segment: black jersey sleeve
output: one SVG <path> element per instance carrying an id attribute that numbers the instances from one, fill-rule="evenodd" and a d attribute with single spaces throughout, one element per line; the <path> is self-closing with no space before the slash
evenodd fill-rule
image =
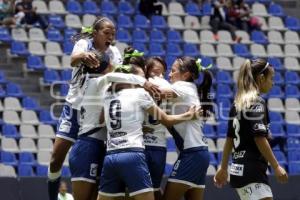
<path id="1" fill-rule="evenodd" d="M 228 124 L 227 133 L 227 137 L 229 137 L 234 138 L 235 136 L 233 124 L 233 119 L 236 115 L 236 113 L 234 105 L 233 104 L 230 110 Z"/>
<path id="2" fill-rule="evenodd" d="M 249 124 L 249 132 L 254 136 L 263 136 L 267 137 L 268 135 L 268 125 L 266 119 L 267 121 L 267 111 L 265 101 L 262 99 L 260 99 L 260 100 L 252 104 L 245 114 L 245 118 Z"/>

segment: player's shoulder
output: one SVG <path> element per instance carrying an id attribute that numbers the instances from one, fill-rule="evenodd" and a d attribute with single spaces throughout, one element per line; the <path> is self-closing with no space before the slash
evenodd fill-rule
<path id="1" fill-rule="evenodd" d="M 262 97 L 258 96 L 251 104 L 249 110 L 252 112 L 264 112 L 266 103 L 264 99 Z"/>

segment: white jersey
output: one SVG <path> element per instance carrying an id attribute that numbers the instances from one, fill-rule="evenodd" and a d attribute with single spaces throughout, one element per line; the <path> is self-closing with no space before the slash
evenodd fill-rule
<path id="1" fill-rule="evenodd" d="M 137 89 L 124 89 L 116 93 L 107 92 L 105 96 L 104 106 L 105 108 L 105 117 L 106 125 L 108 132 L 107 147 L 107 151 L 129 148 L 145 148 L 144 145 L 142 126 L 144 119 L 144 114 L 147 109 L 156 104 L 148 92 L 141 88 Z"/>
<path id="2" fill-rule="evenodd" d="M 146 146 L 153 146 L 166 147 L 166 138 L 165 133 L 166 135 L 166 127 L 160 123 L 160 122 L 147 113 L 145 113 L 145 120 L 144 125 L 149 128 L 150 128 L 151 131 L 144 132 L 144 141 Z M 162 89 L 171 89 L 171 85 L 169 82 L 162 78 L 158 77 L 153 77 L 155 78 L 150 78 L 149 81 L 150 82 L 158 86 Z M 166 111 L 167 107 L 167 102 L 168 101 L 164 100 L 158 103 L 160 104 L 158 105 L 162 110 Z"/>
<path id="3" fill-rule="evenodd" d="M 69 90 L 67 95 L 66 97 L 66 101 L 71 104 L 73 108 L 78 110 L 79 108 L 80 103 L 82 99 L 82 90 L 80 86 L 83 77 L 79 77 L 76 81 L 75 78 L 80 72 L 81 63 L 79 66 L 73 67 L 71 82 L 69 86 Z M 91 50 L 94 50 L 93 44 L 91 39 L 80 39 L 80 40 L 76 42 L 73 49 L 72 54 L 77 53 L 83 52 L 87 52 Z M 108 54 L 113 65 L 122 63 L 122 58 L 120 53 L 117 48 L 113 46 L 109 46 L 109 47 L 106 51 L 107 55 Z"/>
<path id="4" fill-rule="evenodd" d="M 178 95 L 178 97 L 173 99 L 173 104 L 171 110 L 172 114 L 181 114 L 187 111 L 189 107 L 193 105 L 200 106 L 200 102 L 196 85 L 194 83 L 183 81 L 178 81 L 171 85 L 173 89 Z M 187 149 L 195 147 L 207 146 L 207 143 L 202 131 L 203 122 L 199 119 L 195 120 L 191 120 L 173 126 L 183 140 L 183 149 Z"/>
<path id="5" fill-rule="evenodd" d="M 105 128 L 100 128 L 105 126 L 105 124 L 100 124 L 100 117 L 103 110 L 104 96 L 106 90 L 109 86 L 109 82 L 118 82 L 143 85 L 145 82 L 145 78 L 131 74 L 117 73 L 109 73 L 103 76 L 95 78 L 89 78 L 88 74 L 84 85 L 84 91 L 82 101 L 80 105 L 80 115 L 79 124 L 80 126 L 78 136 L 86 135 L 100 140 L 106 140 L 106 132 Z"/>

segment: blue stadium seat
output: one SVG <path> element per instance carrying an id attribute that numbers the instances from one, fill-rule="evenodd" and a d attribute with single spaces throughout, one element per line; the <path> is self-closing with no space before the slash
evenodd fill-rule
<path id="1" fill-rule="evenodd" d="M 66 96 L 68 93 L 69 88 L 69 84 L 61 84 L 60 87 L 60 96 Z"/>
<path id="2" fill-rule="evenodd" d="M 0 71 L 0 84 L 8 83 L 7 82 L 4 72 L 3 74 L 3 71 Z"/>
<path id="3" fill-rule="evenodd" d="M 269 111 L 269 117 L 271 122 L 282 124 L 284 123 L 284 120 L 281 113 L 277 112 L 275 112 Z"/>
<path id="4" fill-rule="evenodd" d="M 24 109 L 31 110 L 39 111 L 40 109 L 40 107 L 35 99 L 26 96 L 26 98 L 25 96 L 22 100 L 22 106 Z"/>
<path id="5" fill-rule="evenodd" d="M 4 88 L 3 89 L 2 85 L 0 85 L 0 98 L 2 98 L 6 97 L 6 92 Z M 2 119 L 0 119 L 0 126 L 3 122 Z"/>
<path id="6" fill-rule="evenodd" d="M 145 44 L 143 43 L 138 42 L 134 42 L 132 46 L 133 46 L 133 48 L 138 50 L 139 51 L 144 52 L 144 55 L 147 56 L 149 52 Z"/>
<path id="7" fill-rule="evenodd" d="M 246 0 L 244 1 L 248 4 L 252 4 L 255 3 L 256 0 Z"/>
<path id="8" fill-rule="evenodd" d="M 215 154 L 210 152 L 210 163 L 208 163 L 215 166 L 218 165 L 218 162 L 215 156 Z"/>
<path id="9" fill-rule="evenodd" d="M 66 7 L 66 10 L 71 13 L 78 15 L 81 15 L 82 13 L 82 9 L 81 5 L 78 1 L 74 0 L 68 0 Z"/>
<path id="10" fill-rule="evenodd" d="M 214 67 L 214 63 L 212 58 L 210 57 L 202 56 L 201 59 L 201 64 L 206 67 L 212 64 Z"/>
<path id="11" fill-rule="evenodd" d="M 259 3 L 265 4 L 269 4 L 273 1 L 271 0 L 258 0 Z"/>
<path id="12" fill-rule="evenodd" d="M 275 86 L 277 85 L 273 86 L 268 95 L 269 98 L 283 98 L 284 96 L 284 95 L 282 91 L 280 86 Z"/>
<path id="13" fill-rule="evenodd" d="M 294 31 L 300 31 L 300 22 L 298 18 L 289 16 L 285 18 L 285 24 L 286 28 L 287 28 Z"/>
<path id="14" fill-rule="evenodd" d="M 132 37 L 134 42 L 142 42 L 144 43 L 149 41 L 148 37 L 145 31 L 140 29 L 136 29 L 138 30 L 133 31 L 133 37 Z"/>
<path id="15" fill-rule="evenodd" d="M 286 98 L 298 98 L 298 99 L 300 98 L 300 94 L 299 89 L 297 86 L 293 85 L 287 85 L 285 88 L 285 94 Z"/>
<path id="16" fill-rule="evenodd" d="M 175 142 L 173 138 L 167 138 L 167 150 L 170 151 L 176 151 L 176 146 Z"/>
<path id="17" fill-rule="evenodd" d="M 58 42 L 62 42 L 64 38 L 63 37 L 59 30 L 54 28 L 50 28 L 47 33 L 47 39 L 51 41 Z"/>
<path id="18" fill-rule="evenodd" d="M 72 51 L 73 51 L 74 43 L 69 40 L 65 40 L 63 44 L 63 52 L 68 55 L 71 55 Z"/>
<path id="19" fill-rule="evenodd" d="M 287 138 L 287 146 L 288 150 L 295 150 L 299 151 L 300 149 L 300 140 L 298 138 L 294 137 L 291 137 Z"/>
<path id="20" fill-rule="evenodd" d="M 117 9 L 113 2 L 112 2 L 108 0 L 103 0 L 101 3 L 100 9 L 102 13 L 106 14 L 110 14 L 113 15 L 117 14 Z"/>
<path id="21" fill-rule="evenodd" d="M 173 56 L 177 56 L 177 57 L 182 55 L 183 53 L 179 45 L 180 44 L 168 43 L 167 48 L 167 55 Z"/>
<path id="22" fill-rule="evenodd" d="M 285 137 L 286 135 L 284 130 L 283 129 L 282 125 L 278 123 L 272 122 L 270 124 L 270 130 L 272 134 L 273 137 Z"/>
<path id="23" fill-rule="evenodd" d="M 117 27 L 120 28 L 124 28 L 128 29 L 133 28 L 133 23 L 129 16 L 125 15 L 119 15 L 118 18 L 118 23 Z"/>
<path id="24" fill-rule="evenodd" d="M 216 133 L 213 126 L 208 124 L 204 124 L 202 130 L 205 136 L 209 138 L 214 138 L 216 137 Z"/>
<path id="25" fill-rule="evenodd" d="M 0 41 L 7 42 L 11 42 L 12 40 L 12 38 L 7 28 L 1 27 L 0 28 Z"/>
<path id="26" fill-rule="evenodd" d="M 18 164 L 18 160 L 16 159 L 16 155 L 14 153 L 10 152 L 1 151 L 0 156 L 1 154 L 1 158 L 0 159 L 2 163 L 8 165 L 17 166 Z"/>
<path id="27" fill-rule="evenodd" d="M 166 63 L 169 70 L 176 59 L 178 57 L 174 56 L 166 56 Z"/>
<path id="28" fill-rule="evenodd" d="M 8 83 L 6 86 L 6 92 L 7 96 L 18 97 L 22 97 L 24 96 L 23 91 L 22 91 L 20 86 L 14 83 Z"/>
<path id="29" fill-rule="evenodd" d="M 273 83 L 276 85 L 283 85 L 285 82 L 280 72 L 275 72 L 273 79 Z"/>
<path id="30" fill-rule="evenodd" d="M 290 84 L 299 85 L 300 83 L 300 78 L 297 72 L 293 71 L 286 71 L 285 74 L 285 82 L 286 84 Z"/>
<path id="31" fill-rule="evenodd" d="M 245 44 L 234 44 L 234 54 L 235 54 L 242 57 L 251 58 L 252 56 L 247 47 Z"/>
<path id="32" fill-rule="evenodd" d="M 200 54 L 199 50 L 197 48 L 196 44 L 186 43 L 184 43 L 183 48 L 183 52 L 185 56 L 198 57 Z"/>
<path id="33" fill-rule="evenodd" d="M 30 55 L 27 59 L 27 68 L 31 70 L 40 70 L 45 68 L 44 64 L 41 58 L 42 57 L 36 56 L 31 55 L 31 57 Z"/>
<path id="34" fill-rule="evenodd" d="M 189 1 L 185 6 L 185 12 L 190 15 L 199 16 L 203 15 L 202 14 L 201 11 L 199 7 L 196 3 Z"/>
<path id="35" fill-rule="evenodd" d="M 150 21 L 151 21 L 152 28 L 162 29 L 166 29 L 168 26 L 163 16 L 153 15 L 155 16 L 152 16 Z"/>
<path id="36" fill-rule="evenodd" d="M 70 81 L 72 77 L 72 70 L 70 69 L 65 69 L 67 70 L 62 70 L 61 73 L 61 80 L 64 81 Z"/>
<path id="37" fill-rule="evenodd" d="M 280 165 L 286 165 L 287 164 L 287 160 L 286 157 L 282 151 L 274 151 L 274 154 Z"/>
<path id="38" fill-rule="evenodd" d="M 251 36 L 250 36 L 252 41 L 259 44 L 268 44 L 268 42 L 267 38 L 263 32 L 261 31 L 253 31 L 251 32 Z"/>
<path id="39" fill-rule="evenodd" d="M 45 85 L 46 84 L 50 84 L 54 82 L 60 81 L 61 80 L 59 75 L 57 71 L 49 69 L 46 69 L 44 72 L 44 77 L 43 75 Z"/>
<path id="40" fill-rule="evenodd" d="M 233 93 L 229 85 L 219 84 L 218 83 L 216 93 L 218 100 L 220 97 L 227 98 L 231 98 L 233 97 Z"/>
<path id="41" fill-rule="evenodd" d="M 116 40 L 120 41 L 118 42 L 130 43 L 132 40 L 132 38 L 130 34 L 127 30 L 123 29 L 118 29 L 116 33 Z"/>
<path id="42" fill-rule="evenodd" d="M 63 166 L 61 174 L 62 177 L 70 177 L 71 175 L 69 167 Z"/>
<path id="43" fill-rule="evenodd" d="M 166 38 L 164 34 L 161 30 L 159 30 L 155 29 L 151 31 L 150 34 L 150 42 L 154 42 L 163 43 L 166 41 Z"/>
<path id="44" fill-rule="evenodd" d="M 300 161 L 300 152 L 298 151 L 288 150 L 288 160 L 291 161 Z"/>
<path id="45" fill-rule="evenodd" d="M 11 46 L 11 50 L 10 48 L 11 54 L 15 55 L 24 56 L 28 56 L 29 54 L 29 53 L 26 46 L 24 42 L 16 41 L 12 41 Z"/>
<path id="46" fill-rule="evenodd" d="M 66 28 L 64 31 L 64 40 L 70 40 L 72 36 L 76 35 L 77 33 L 77 31 L 75 29 L 71 28 Z"/>
<path id="47" fill-rule="evenodd" d="M 130 3 L 130 2 L 123 0 L 121 0 L 119 3 L 118 7 L 119 13 L 123 14 L 127 14 L 130 15 L 134 13 L 134 10 L 131 4 Z"/>
<path id="48" fill-rule="evenodd" d="M 41 110 L 39 114 L 39 121 L 45 124 L 54 125 L 56 125 L 57 121 L 53 119 L 50 112 L 46 110 Z"/>
<path id="49" fill-rule="evenodd" d="M 228 123 L 226 122 L 220 122 L 217 126 L 217 133 L 218 137 L 226 137 L 227 135 Z"/>
<path id="50" fill-rule="evenodd" d="M 40 165 L 38 164 L 36 167 L 36 175 L 42 177 L 47 177 L 48 171 L 48 166 Z"/>
<path id="51" fill-rule="evenodd" d="M 202 7 L 202 11 L 204 16 L 208 16 L 212 15 L 212 7 L 211 3 L 207 2 L 203 3 Z"/>
<path id="52" fill-rule="evenodd" d="M 280 71 L 284 70 L 282 63 L 280 59 L 275 57 L 269 57 L 268 60 L 269 64 L 272 65 L 275 70 L 276 71 Z"/>
<path id="53" fill-rule="evenodd" d="M 179 32 L 175 30 L 168 30 L 167 35 L 167 39 L 169 43 L 173 43 L 173 42 L 177 43 L 181 43 L 183 41 L 181 36 L 180 32 Z"/>
<path id="54" fill-rule="evenodd" d="M 150 43 L 149 46 L 149 52 L 150 56 L 164 56 L 165 54 L 166 53 L 161 44 L 157 43 Z"/>
<path id="55" fill-rule="evenodd" d="M 66 26 L 64 21 L 60 15 L 49 15 L 48 18 L 49 24 L 51 24 L 51 26 L 58 29 L 62 29 L 66 27 L 64 26 Z"/>
<path id="56" fill-rule="evenodd" d="M 226 84 L 232 84 L 233 82 L 232 78 L 229 72 L 225 71 L 219 71 L 218 73 L 217 71 L 216 78 L 217 83 Z"/>
<path id="57" fill-rule="evenodd" d="M 275 3 L 271 3 L 269 6 L 268 11 L 268 13 L 274 16 L 283 17 L 285 16 L 283 9 L 281 6 L 281 5 Z"/>
<path id="58" fill-rule="evenodd" d="M 86 14 L 91 14 L 96 15 L 101 11 L 98 8 L 97 3 L 96 5 L 95 1 L 91 0 L 85 0 L 83 3 L 83 12 Z"/>
<path id="59" fill-rule="evenodd" d="M 22 164 L 33 165 L 31 166 L 36 165 L 36 161 L 33 154 L 30 152 L 21 152 L 19 155 L 19 163 Z"/>
<path id="60" fill-rule="evenodd" d="M 143 15 L 135 15 L 134 18 L 134 24 L 135 28 L 148 29 L 150 27 L 150 23 L 148 19 Z"/>
<path id="61" fill-rule="evenodd" d="M 294 175 L 294 174 L 298 174 L 299 176 L 300 172 L 300 162 L 298 161 L 294 161 L 296 162 L 289 162 L 288 166 L 289 170 L 289 174 Z"/>
<path id="62" fill-rule="evenodd" d="M 33 169 L 31 165 L 23 164 L 19 164 L 18 169 L 18 176 L 23 177 L 31 177 L 35 176 Z"/>
<path id="63" fill-rule="evenodd" d="M 286 124 L 286 132 L 288 137 L 300 137 L 300 126 L 296 124 Z"/>

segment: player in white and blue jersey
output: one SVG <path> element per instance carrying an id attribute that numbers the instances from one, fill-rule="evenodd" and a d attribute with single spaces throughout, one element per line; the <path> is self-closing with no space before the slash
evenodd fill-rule
<path id="1" fill-rule="evenodd" d="M 207 169 L 209 165 L 209 155 L 207 142 L 202 132 L 203 119 L 196 119 L 172 126 L 169 131 L 175 140 L 175 144 L 180 152 L 177 160 L 174 165 L 172 172 L 168 180 L 164 195 L 164 199 L 169 200 L 179 200 L 184 196 L 190 200 L 202 200 L 205 186 L 205 180 Z M 189 57 L 181 57 L 176 59 L 172 66 L 172 69 L 169 75 L 173 90 L 162 90 L 163 96 L 167 96 L 172 103 L 172 107 L 170 111 L 173 114 L 179 114 L 184 112 L 189 106 L 193 105 L 200 106 L 203 111 L 202 114 L 205 118 L 211 105 L 206 104 L 209 100 L 208 95 L 212 81 L 211 75 L 208 71 L 204 70 L 199 61 Z M 201 85 L 197 85 L 196 82 L 201 72 L 205 75 Z"/>
<path id="2" fill-rule="evenodd" d="M 82 33 L 76 37 L 77 42 L 76 42 L 71 55 L 71 66 L 73 66 L 72 79 L 69 85 L 69 91 L 66 97 L 66 101 L 57 127 L 57 133 L 54 145 L 48 172 L 48 191 L 50 200 L 56 200 L 57 198 L 59 184 L 62 165 L 68 151 L 77 138 L 78 128 L 79 130 L 78 119 L 78 110 L 82 98 L 81 91 L 82 89 L 81 84 L 83 80 L 82 71 L 82 66 L 87 66 L 91 68 L 98 67 L 100 63 L 96 56 L 92 51 L 93 50 L 100 52 L 108 52 L 113 63 L 118 64 L 120 63 L 122 59 L 116 49 L 110 46 L 114 39 L 115 33 L 115 28 L 113 23 L 107 18 L 101 17 L 96 19 L 92 27 L 84 28 Z"/>
<path id="3" fill-rule="evenodd" d="M 137 200 L 141 199 L 146 200 L 154 200 L 153 189 L 152 183 L 144 152 L 144 141 L 143 137 L 142 126 L 144 119 L 144 113 L 147 112 L 155 116 L 159 116 L 160 122 L 167 126 L 182 122 L 196 117 L 199 112 L 198 109 L 190 108 L 188 112 L 180 115 L 167 115 L 157 106 L 148 92 L 141 88 L 128 88 L 128 85 L 113 85 L 114 90 L 110 90 L 105 94 L 104 109 L 104 118 L 108 132 L 107 147 L 107 154 L 105 157 L 101 177 L 98 199 L 113 199 L 117 197 L 125 196 L 125 188 L 128 188 L 129 195 Z M 134 65 L 124 70 L 128 73 L 137 73 L 143 75 L 143 71 Z"/>

